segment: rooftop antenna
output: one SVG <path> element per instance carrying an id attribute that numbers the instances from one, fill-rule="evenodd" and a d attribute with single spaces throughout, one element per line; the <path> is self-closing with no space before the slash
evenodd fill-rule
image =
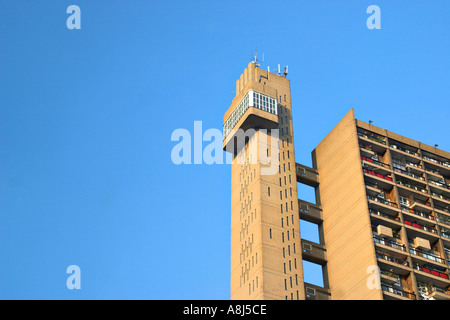
<path id="1" fill-rule="evenodd" d="M 251 61 L 255 63 L 256 67 L 260 67 L 261 64 L 264 63 L 264 52 L 263 54 L 262 61 L 258 60 L 257 55 L 257 49 L 256 47 L 255 54 L 254 56 L 252 51 L 251 56 Z"/>
<path id="2" fill-rule="evenodd" d="M 283 75 L 285 78 L 288 74 L 288 66 L 287 64 L 285 68 L 284 66 L 284 70 Z"/>
<path id="3" fill-rule="evenodd" d="M 369 124 L 372 125 L 373 121 L 371 120 L 369 120 Z"/>
<path id="4" fill-rule="evenodd" d="M 436 148 L 440 145 L 437 144 L 435 144 L 434 147 Z"/>

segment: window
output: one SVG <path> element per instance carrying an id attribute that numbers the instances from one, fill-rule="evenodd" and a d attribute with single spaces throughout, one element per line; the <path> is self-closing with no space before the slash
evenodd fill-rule
<path id="1" fill-rule="evenodd" d="M 268 187 L 268 196 L 270 196 L 270 187 Z"/>
<path id="2" fill-rule="evenodd" d="M 226 138 L 230 133 L 234 127 L 244 114 L 249 107 L 252 106 L 258 109 L 272 113 L 277 115 L 277 104 L 276 99 L 252 90 L 250 90 L 243 98 L 225 122 L 224 125 L 224 137 Z"/>

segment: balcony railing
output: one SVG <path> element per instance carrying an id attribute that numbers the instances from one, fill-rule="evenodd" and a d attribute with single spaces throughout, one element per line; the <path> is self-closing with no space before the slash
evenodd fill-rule
<path id="1" fill-rule="evenodd" d="M 409 267 L 409 265 L 408 261 L 396 258 L 387 254 L 383 252 L 378 251 L 376 254 L 376 257 L 380 259 L 395 263 L 404 266 Z"/>
<path id="2" fill-rule="evenodd" d="M 440 210 L 444 212 L 450 213 L 448 206 L 447 207 L 443 207 L 439 205 L 434 204 L 434 208 Z"/>
<path id="3" fill-rule="evenodd" d="M 438 222 L 445 224 L 450 226 L 450 216 L 444 215 L 439 213 L 437 214 L 438 220 Z"/>
<path id="4" fill-rule="evenodd" d="M 436 163 L 440 165 L 445 166 L 450 168 L 450 162 L 448 162 L 450 161 L 444 162 L 438 160 L 424 155 L 423 157 L 424 159 L 434 163 Z"/>
<path id="5" fill-rule="evenodd" d="M 408 182 L 404 181 L 400 179 L 398 181 L 397 179 L 397 184 L 403 186 L 407 187 L 414 190 L 419 191 L 423 193 L 427 193 L 427 191 L 425 186 L 422 186 L 411 184 Z"/>
<path id="6" fill-rule="evenodd" d="M 382 138 L 379 136 L 369 132 L 358 132 L 358 136 L 368 139 L 369 139 L 378 143 L 386 145 L 386 141 Z"/>
<path id="7" fill-rule="evenodd" d="M 386 163 L 380 162 L 380 161 L 369 158 L 362 156 L 361 155 L 361 159 L 364 161 L 366 161 L 370 163 L 374 163 L 375 164 L 386 168 L 390 168 L 390 165 Z"/>
<path id="8" fill-rule="evenodd" d="M 442 175 L 439 170 L 435 170 L 428 167 L 425 167 L 425 169 L 426 171 L 437 175 L 442 176 Z"/>
<path id="9" fill-rule="evenodd" d="M 381 191 L 380 187 L 376 184 L 372 183 L 368 181 L 366 181 L 365 184 L 367 186 L 380 190 L 380 193 Z"/>
<path id="10" fill-rule="evenodd" d="M 408 221 L 409 220 L 404 220 L 404 222 L 405 224 L 422 230 L 436 234 L 437 234 L 437 231 L 433 228 L 421 225 L 414 222 Z"/>
<path id="11" fill-rule="evenodd" d="M 385 275 L 389 277 L 394 278 L 396 279 L 399 284 L 400 281 L 400 276 L 396 274 L 395 275 L 392 271 L 388 271 L 386 270 L 380 269 L 380 274 Z"/>
<path id="12" fill-rule="evenodd" d="M 400 222 L 400 218 L 397 216 L 394 217 L 394 216 L 387 214 L 376 209 L 370 208 L 369 209 L 369 213 L 371 213 L 382 217 L 385 218 L 395 221 Z"/>
<path id="13" fill-rule="evenodd" d="M 373 238 L 374 242 L 380 244 L 391 247 L 398 250 L 405 251 L 406 253 L 406 246 L 402 244 L 395 241 L 390 240 L 379 237 L 375 235 L 373 235 Z"/>
<path id="14" fill-rule="evenodd" d="M 450 186 L 442 183 L 431 180 L 429 180 L 429 183 L 437 186 L 442 188 L 449 189 L 450 189 Z"/>
<path id="15" fill-rule="evenodd" d="M 449 239 L 450 239 L 450 229 L 446 229 L 441 227 L 440 229 L 441 231 L 441 236 L 446 238 Z"/>
<path id="16" fill-rule="evenodd" d="M 433 253 L 427 252 L 423 250 L 416 248 L 410 247 L 410 253 L 414 255 L 422 257 L 428 259 L 428 260 L 440 263 L 445 263 L 443 259 L 439 256 Z"/>
<path id="17" fill-rule="evenodd" d="M 420 271 L 440 277 L 444 279 L 449 279 L 448 274 L 445 273 L 439 270 L 426 266 L 419 266 L 418 264 L 414 264 L 414 269 L 416 269 Z"/>
<path id="18" fill-rule="evenodd" d="M 431 207 L 431 203 L 428 201 L 430 200 L 426 201 L 416 198 L 414 198 L 412 203 L 411 206 L 415 204 L 419 204 L 429 207 Z"/>
<path id="19" fill-rule="evenodd" d="M 382 179 L 383 179 L 393 182 L 392 177 L 383 175 L 367 169 L 363 167 L 364 169 L 364 173 L 372 175 Z"/>
<path id="20" fill-rule="evenodd" d="M 399 150 L 415 156 L 419 156 L 419 154 L 418 153 L 404 148 L 397 144 L 390 144 L 391 148 Z"/>
<path id="21" fill-rule="evenodd" d="M 408 171 L 402 170 L 398 168 L 396 168 L 392 169 L 396 172 L 406 175 L 407 175 L 413 178 L 424 181 L 424 177 L 423 176 L 419 176 Z"/>
<path id="22" fill-rule="evenodd" d="M 436 197 L 443 200 L 450 202 L 450 197 L 447 197 L 441 194 L 438 194 L 434 192 L 430 192 L 432 193 L 432 196 Z"/>
<path id="23" fill-rule="evenodd" d="M 430 289 L 430 293 L 438 292 L 448 295 L 450 295 L 450 289 L 446 288 L 439 287 L 435 286 L 431 286 Z"/>
<path id="24" fill-rule="evenodd" d="M 374 197 L 369 195 L 367 196 L 368 200 L 371 200 L 376 202 L 380 202 L 382 204 L 387 205 L 391 207 L 398 208 L 398 207 L 397 203 L 392 202 L 388 200 L 378 197 Z"/>
<path id="25" fill-rule="evenodd" d="M 415 300 L 416 298 L 415 294 L 410 292 L 399 289 L 392 286 L 381 283 L 381 289 L 386 292 L 392 293 L 397 295 L 400 296 Z"/>
<path id="26" fill-rule="evenodd" d="M 416 215 L 430 220 L 434 220 L 434 218 L 431 214 L 421 211 L 417 210 L 413 210 L 409 209 L 410 210 L 403 210 L 406 211 L 409 213 L 415 214 Z"/>

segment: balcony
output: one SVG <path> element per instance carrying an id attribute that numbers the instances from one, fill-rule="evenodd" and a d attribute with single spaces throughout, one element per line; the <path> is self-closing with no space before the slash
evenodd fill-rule
<path id="1" fill-rule="evenodd" d="M 436 192 L 431 192 L 433 198 L 438 201 L 442 202 L 444 204 L 448 204 L 446 203 L 450 204 L 450 197 L 447 197 L 441 194 L 435 193 Z"/>
<path id="2" fill-rule="evenodd" d="M 408 149 L 404 147 L 399 143 L 391 143 L 390 146 L 391 150 L 398 151 L 407 155 L 411 155 L 415 157 L 420 157 L 420 155 L 415 151 L 411 149 Z"/>
<path id="3" fill-rule="evenodd" d="M 450 216 L 439 213 L 437 215 L 437 221 L 440 223 L 450 226 Z"/>
<path id="4" fill-rule="evenodd" d="M 445 229 L 447 228 L 440 227 L 441 232 L 441 236 L 446 240 L 450 241 L 450 229 Z"/>
<path id="5" fill-rule="evenodd" d="M 359 143 L 360 151 L 362 155 L 365 155 L 369 157 L 375 156 L 376 154 L 375 150 L 374 150 L 370 144 L 364 143 L 361 140 Z"/>
<path id="6" fill-rule="evenodd" d="M 420 192 L 424 194 L 428 195 L 428 193 L 425 185 L 423 185 L 423 186 L 412 183 L 404 179 L 397 179 L 397 184 L 402 187 L 405 187 L 415 192 Z"/>
<path id="7" fill-rule="evenodd" d="M 434 253 L 426 251 L 416 248 L 410 246 L 410 250 L 409 250 L 412 255 L 418 256 L 434 262 L 436 262 L 441 264 L 445 264 L 445 260 L 440 257 L 437 253 Z M 438 274 L 437 274 L 438 276 L 440 275 Z"/>
<path id="8" fill-rule="evenodd" d="M 376 205 L 381 205 L 383 208 L 388 209 L 394 209 L 396 213 L 398 209 L 398 207 L 397 203 L 393 202 L 390 201 L 383 198 L 371 196 L 372 195 L 367 195 L 367 198 L 371 204 Z"/>
<path id="9" fill-rule="evenodd" d="M 378 178 L 381 179 L 386 180 L 392 183 L 393 180 L 391 176 L 388 175 L 384 175 L 379 173 L 374 172 L 374 171 L 369 169 L 365 166 L 363 166 L 363 169 L 364 173 Z"/>
<path id="10" fill-rule="evenodd" d="M 378 209 L 369 207 L 369 212 L 371 215 L 372 216 L 376 218 L 380 217 L 383 218 L 396 222 L 396 224 L 393 224 L 398 226 L 400 223 L 400 219 L 397 212 L 395 215 L 389 214 L 379 210 Z M 385 219 L 384 221 L 386 221 Z M 378 217 L 375 217 L 376 216 Z M 392 224 L 391 225 L 392 227 Z"/>
<path id="11" fill-rule="evenodd" d="M 429 293 L 428 297 L 437 300 L 450 300 L 450 292 L 449 288 L 445 288 L 434 286 L 433 285 L 430 289 L 430 293 Z"/>
<path id="12" fill-rule="evenodd" d="M 401 282 L 401 277 L 393 272 L 394 271 L 389 271 L 381 269 L 380 270 L 380 276 L 383 281 L 384 282 L 390 284 L 400 284 Z"/>
<path id="13" fill-rule="evenodd" d="M 432 210 L 430 200 L 425 201 L 417 198 L 414 198 L 410 206 L 408 207 L 411 209 L 419 211 L 431 212 Z"/>
<path id="14" fill-rule="evenodd" d="M 373 235 L 373 239 L 376 244 L 378 244 L 390 247 L 391 248 L 405 252 L 406 252 L 406 246 L 394 240 L 391 240 L 377 236 L 378 235 Z"/>
<path id="15" fill-rule="evenodd" d="M 376 171 L 380 173 L 388 174 L 391 172 L 391 168 L 389 164 L 381 162 L 377 160 L 363 156 L 361 156 L 362 164 L 363 162 L 363 167 L 371 171 Z"/>
<path id="16" fill-rule="evenodd" d="M 437 192 L 442 193 L 445 195 L 442 197 L 450 197 L 450 186 L 441 182 L 439 182 L 429 179 L 428 181 L 432 192 Z"/>
<path id="17" fill-rule="evenodd" d="M 409 171 L 404 170 L 397 168 L 394 167 L 394 172 L 397 173 L 413 178 L 421 181 L 416 181 L 418 182 L 422 181 L 425 185 L 425 181 L 424 177 L 413 173 Z"/>
<path id="18" fill-rule="evenodd" d="M 374 133 L 367 131 L 359 129 L 358 128 L 358 133 L 357 133 L 359 137 L 370 140 L 379 144 L 386 145 L 386 139 L 383 137 Z"/>
<path id="19" fill-rule="evenodd" d="M 444 213 L 450 213 L 449 206 L 444 206 L 446 207 L 436 204 L 434 204 L 434 209 L 440 211 Z"/>
<path id="20" fill-rule="evenodd" d="M 404 220 L 405 225 L 431 233 L 438 235 L 437 234 L 437 230 L 431 227 L 425 226 L 421 224 L 415 223 L 417 222 L 412 222 L 408 220 Z"/>
<path id="21" fill-rule="evenodd" d="M 411 209 L 404 212 L 406 214 L 413 214 L 418 217 L 421 218 L 428 220 L 430 220 L 434 222 L 434 218 L 432 214 L 430 213 L 425 212 L 420 210 L 415 210 Z"/>
<path id="22" fill-rule="evenodd" d="M 418 270 L 433 276 L 441 278 L 444 282 L 442 283 L 445 283 L 445 280 L 449 280 L 449 278 L 448 274 L 447 274 L 441 270 L 436 269 L 427 265 L 423 266 L 417 265 L 419 264 L 415 264 L 414 267 L 415 270 Z"/>
<path id="23" fill-rule="evenodd" d="M 395 287 L 396 286 L 393 286 L 382 283 L 381 286 L 383 293 L 387 299 L 391 299 L 410 300 L 416 300 L 416 298 L 415 294 Z"/>
<path id="24" fill-rule="evenodd" d="M 438 160 L 428 156 L 425 155 L 424 154 L 423 159 L 435 164 L 437 164 L 446 167 L 450 169 L 450 161 L 446 161 L 446 162 Z"/>
<path id="25" fill-rule="evenodd" d="M 407 267 L 409 267 L 409 264 L 407 260 L 405 259 L 400 259 L 391 255 L 388 254 L 382 251 L 377 251 L 376 253 L 376 257 L 381 260 L 387 261 L 395 264 Z"/>
<path id="26" fill-rule="evenodd" d="M 448 161 L 446 162 L 438 160 L 428 156 L 424 155 L 423 158 L 426 169 L 426 170 L 436 174 L 440 176 L 449 176 L 450 174 L 450 164 Z"/>

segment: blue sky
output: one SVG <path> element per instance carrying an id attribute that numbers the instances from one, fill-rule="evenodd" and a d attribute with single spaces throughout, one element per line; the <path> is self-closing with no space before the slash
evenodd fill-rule
<path id="1" fill-rule="evenodd" d="M 171 133 L 178 128 L 193 130 L 194 121 L 203 121 L 203 129 L 222 127 L 223 114 L 231 103 L 236 80 L 247 65 L 255 48 L 266 56 L 264 66 L 288 65 L 292 92 L 296 161 L 310 166 L 310 152 L 350 109 L 354 107 L 357 118 L 431 145 L 450 151 L 448 124 L 450 96 L 448 77 L 450 70 L 449 1 L 351 1 L 145 1 L 141 0 L 115 1 L 10 1 L 0 1 L 0 299 L 229 299 L 230 231 L 230 165 L 174 165 L 171 160 Z M 381 7 L 381 30 L 368 30 L 366 8 L 373 3 Z M 73 263 L 81 267 L 81 290 L 68 290 L 66 268 Z M 68 30 L 66 8 L 73 3 L 81 8 L 81 30 Z M 305 264 L 306 281 L 321 284 L 317 270 Z M 302 223 L 302 238 L 317 240 L 314 228 Z M 311 200 L 312 192 L 302 187 L 300 197 Z"/>

